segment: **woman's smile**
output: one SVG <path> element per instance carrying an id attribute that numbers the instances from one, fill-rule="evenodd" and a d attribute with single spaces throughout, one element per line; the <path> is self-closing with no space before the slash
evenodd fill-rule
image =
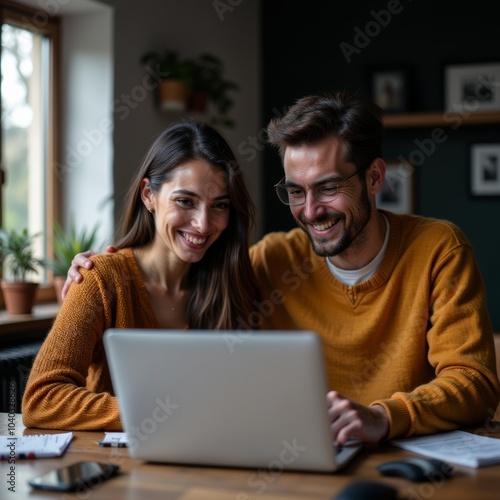
<path id="1" fill-rule="evenodd" d="M 206 241 L 207 241 L 207 237 L 199 236 L 194 236 L 187 233 L 188 232 L 179 231 L 179 234 L 183 237 L 187 244 L 193 248 L 203 248 Z"/>

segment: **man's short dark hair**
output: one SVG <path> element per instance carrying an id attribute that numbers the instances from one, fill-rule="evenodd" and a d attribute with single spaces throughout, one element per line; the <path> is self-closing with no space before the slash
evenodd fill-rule
<path id="1" fill-rule="evenodd" d="M 341 91 L 333 93 L 308 96 L 300 99 L 293 105 L 283 117 L 271 119 L 267 129 L 268 142 L 279 149 L 282 158 L 287 146 L 296 146 L 304 144 L 313 144 L 329 136 L 335 137 L 341 140 L 346 147 L 346 161 L 354 163 L 358 168 L 368 167 L 375 158 L 382 156 L 383 124 L 382 120 L 383 112 L 381 108 L 369 99 L 357 94 L 353 94 L 346 91 Z"/>

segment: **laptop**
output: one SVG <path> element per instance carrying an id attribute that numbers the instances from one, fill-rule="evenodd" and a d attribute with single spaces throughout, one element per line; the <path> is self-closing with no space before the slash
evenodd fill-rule
<path id="1" fill-rule="evenodd" d="M 104 335 L 104 344 L 114 389 L 117 396 L 124 430 L 127 434 L 130 456 L 150 462 L 263 469 L 332 472 L 344 466 L 361 448 L 360 442 L 349 443 L 338 450 L 332 442 L 326 403 L 327 384 L 321 339 L 314 332 L 266 331 L 216 331 L 125 329 L 108 329 Z"/>

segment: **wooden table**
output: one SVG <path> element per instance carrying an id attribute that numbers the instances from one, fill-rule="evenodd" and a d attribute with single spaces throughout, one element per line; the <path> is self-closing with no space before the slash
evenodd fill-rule
<path id="1" fill-rule="evenodd" d="M 150 464 L 130 458 L 126 448 L 102 448 L 95 443 L 103 437 L 103 432 L 74 432 L 75 437 L 63 457 L 54 459 L 15 460 L 15 494 L 9 492 L 6 473 L 10 467 L 5 460 L 0 463 L 0 498 L 18 500 L 44 498 L 108 500 L 120 499 L 137 500 L 171 499 L 180 500 L 267 500 L 301 499 L 331 500 L 339 490 L 351 481 L 363 479 L 374 479 L 395 486 L 401 499 L 464 500 L 484 500 L 500 498 L 500 465 L 475 469 L 456 467 L 456 476 L 446 481 L 436 481 L 429 483 L 413 483 L 405 479 L 381 477 L 375 467 L 383 462 L 412 455 L 388 445 L 367 446 L 346 468 L 332 474 L 323 474 L 288 472 L 272 472 L 260 470 L 201 467 Z M 121 471 L 120 475 L 106 481 L 84 494 L 42 492 L 31 489 L 27 482 L 31 478 L 46 471 L 76 462 L 81 460 L 94 460 L 110 462 L 120 465 Z M 50 432 L 23 428 L 20 415 L 16 415 L 14 432 L 18 435 Z M 7 435 L 8 418 L 7 414 L 0 414 L 0 435 Z M 500 438 L 500 423 L 488 426 L 488 435 Z M 475 429 L 483 434 L 485 430 Z"/>

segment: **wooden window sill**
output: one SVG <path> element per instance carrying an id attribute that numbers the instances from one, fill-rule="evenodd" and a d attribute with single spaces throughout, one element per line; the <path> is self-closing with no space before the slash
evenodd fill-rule
<path id="1" fill-rule="evenodd" d="M 55 318 L 59 312 L 60 306 L 57 302 L 36 304 L 31 314 L 27 315 L 11 315 L 4 310 L 0 311 L 0 348 L 6 346 L 19 344 L 30 341 L 43 339 L 50 329 Z"/>

